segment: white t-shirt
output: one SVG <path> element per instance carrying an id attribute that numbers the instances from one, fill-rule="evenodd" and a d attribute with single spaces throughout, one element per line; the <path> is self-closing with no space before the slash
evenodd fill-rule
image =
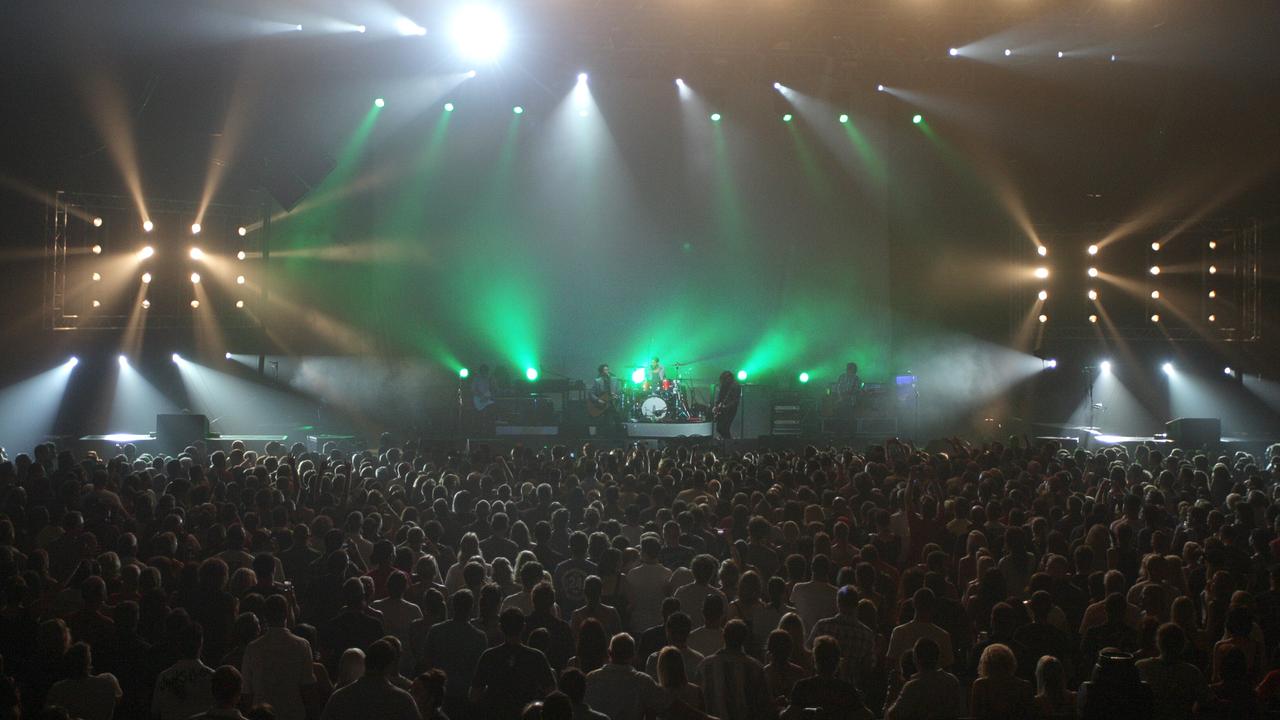
<path id="1" fill-rule="evenodd" d="M 306 720 L 306 710 L 302 697 L 301 688 L 316 683 L 313 655 L 308 642 L 284 628 L 270 627 L 264 634 L 246 647 L 242 663 L 242 694 L 252 698 L 254 704 L 267 703 L 272 705 L 279 720 Z"/>
<path id="2" fill-rule="evenodd" d="M 666 589 L 671 573 L 667 568 L 656 562 L 650 563 L 643 562 L 627 573 L 627 594 L 632 613 L 631 620 L 631 630 L 635 633 L 639 633 L 662 622 L 661 605 L 666 596 Z"/>

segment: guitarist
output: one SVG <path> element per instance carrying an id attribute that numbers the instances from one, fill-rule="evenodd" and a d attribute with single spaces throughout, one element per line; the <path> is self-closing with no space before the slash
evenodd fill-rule
<path id="1" fill-rule="evenodd" d="M 608 364 L 601 364 L 597 370 L 598 374 L 588 394 L 588 412 L 595 419 L 599 434 L 610 436 L 616 436 L 622 434 L 622 426 L 616 410 L 614 384 L 614 379 Z"/>
<path id="2" fill-rule="evenodd" d="M 726 441 L 731 439 L 731 430 L 733 421 L 737 414 L 741 398 L 741 387 L 732 372 L 727 370 L 720 373 L 717 394 L 717 400 L 713 408 L 713 414 L 717 436 Z"/>

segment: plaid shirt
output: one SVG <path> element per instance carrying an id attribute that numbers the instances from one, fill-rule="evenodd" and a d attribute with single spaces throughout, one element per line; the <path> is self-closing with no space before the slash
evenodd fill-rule
<path id="1" fill-rule="evenodd" d="M 841 650 L 842 664 L 839 675 L 843 679 L 856 684 L 861 671 L 872 664 L 876 637 L 875 632 L 852 615 L 838 614 L 832 617 L 820 620 L 813 626 L 808 639 L 810 647 L 817 638 L 826 635 L 835 638 Z"/>

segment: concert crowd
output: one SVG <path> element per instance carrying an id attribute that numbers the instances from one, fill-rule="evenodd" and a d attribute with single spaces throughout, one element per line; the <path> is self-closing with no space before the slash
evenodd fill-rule
<path id="1" fill-rule="evenodd" d="M 171 458 L 124 445 L 103 456 L 43 446 L 0 462 L 0 718 L 375 720 L 575 720 L 839 718 L 940 719 L 1260 718 L 1280 709 L 1280 501 L 1280 446 L 1261 456 L 1144 446 L 1080 450 L 1021 440 L 973 445 L 955 439 L 919 447 L 895 440 L 869 447 L 736 451 L 716 447 L 551 447 L 463 453 L 384 435 L 378 448 L 354 453 L 277 444 L 212 451 L 200 443 Z"/>

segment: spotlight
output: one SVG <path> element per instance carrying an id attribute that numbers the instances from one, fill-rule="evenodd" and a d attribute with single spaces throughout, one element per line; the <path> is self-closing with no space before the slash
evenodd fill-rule
<path id="1" fill-rule="evenodd" d="M 783 115 L 782 119 L 784 123 L 790 123 L 793 118 L 793 114 L 787 113 Z"/>
<path id="2" fill-rule="evenodd" d="M 246 259 L 247 255 L 244 250 L 237 251 L 237 259 L 242 261 Z"/>
<path id="3" fill-rule="evenodd" d="M 779 91 L 783 90 L 783 86 L 782 84 L 778 82 L 774 82 L 773 85 L 774 89 Z"/>
<path id="4" fill-rule="evenodd" d="M 1090 289 L 1087 294 L 1088 299 L 1095 302 L 1098 298 L 1098 293 L 1096 289 Z"/>
<path id="5" fill-rule="evenodd" d="M 1170 362 L 1166 362 L 1162 364 L 1161 369 L 1166 375 L 1171 376 L 1175 373 L 1175 369 L 1174 365 Z"/>
<path id="6" fill-rule="evenodd" d="M 190 304 L 191 308 L 196 309 L 200 308 L 200 301 L 195 299 L 194 299 L 190 301 Z"/>
<path id="7" fill-rule="evenodd" d="M 191 232 L 193 235 L 197 235 L 201 232 L 202 226 L 199 222 L 191 224 Z"/>
<path id="8" fill-rule="evenodd" d="M 1097 256 L 1099 249 L 1096 244 L 1090 244 L 1087 249 L 1087 254 L 1091 256 Z"/>
<path id="9" fill-rule="evenodd" d="M 1216 315 L 1212 314 L 1210 314 L 1207 319 L 1209 323 L 1215 323 L 1216 321 Z"/>
<path id="10" fill-rule="evenodd" d="M 150 299 L 144 299 L 141 304 L 141 305 L 144 310 L 150 308 L 151 304 L 149 300 Z"/>
<path id="11" fill-rule="evenodd" d="M 710 114 L 710 121 L 719 123 L 721 119 L 721 114 L 717 112 Z"/>
<path id="12" fill-rule="evenodd" d="M 143 247 L 138 253 L 138 257 L 141 261 L 149 258 L 153 256 L 155 252 L 153 247 L 148 245 Z"/>
<path id="13" fill-rule="evenodd" d="M 237 230 L 237 234 L 241 237 L 245 237 L 247 234 L 247 228 L 243 226 L 239 226 Z"/>
<path id="14" fill-rule="evenodd" d="M 960 53 L 959 48 L 951 47 L 948 52 L 949 56 L 954 57 L 958 56 Z"/>
<path id="15" fill-rule="evenodd" d="M 118 364 L 122 367 L 125 367 L 129 365 L 129 361 L 125 355 L 122 354 L 117 357 Z"/>
<path id="16" fill-rule="evenodd" d="M 141 277 L 142 282 L 145 284 L 149 284 L 152 280 L 152 274 L 149 272 L 144 272 Z"/>
<path id="17" fill-rule="evenodd" d="M 101 280 L 101 274 L 97 272 L 93 272 L 91 277 L 93 281 L 97 282 Z"/>
<path id="18" fill-rule="evenodd" d="M 394 27 L 401 35 L 408 36 L 421 36 L 427 33 L 426 29 L 415 22 L 402 16 L 394 21 Z"/>
<path id="19" fill-rule="evenodd" d="M 676 78 L 674 82 L 678 88 L 682 88 L 686 87 L 686 85 L 682 78 Z"/>
<path id="20" fill-rule="evenodd" d="M 1211 250 L 1215 250 L 1217 246 L 1217 242 L 1212 240 L 1208 242 L 1208 248 Z"/>
<path id="21" fill-rule="evenodd" d="M 103 224 L 103 219 L 100 217 L 93 217 L 92 223 L 94 227 L 101 227 Z"/>
<path id="22" fill-rule="evenodd" d="M 1115 54 L 1111 54 L 1109 58 L 1110 62 L 1115 62 L 1117 61 L 1117 57 Z"/>
<path id="23" fill-rule="evenodd" d="M 923 122 L 923 116 L 920 114 L 915 114 L 912 118 L 912 123 L 918 125 Z"/>
<path id="24" fill-rule="evenodd" d="M 1104 360 L 1100 362 L 1099 367 L 1103 374 L 1110 374 L 1112 371 L 1112 362 L 1108 360 Z"/>
<path id="25" fill-rule="evenodd" d="M 385 102 L 384 98 L 379 97 L 374 100 L 374 106 L 378 108 L 382 108 L 385 106 Z"/>
<path id="26" fill-rule="evenodd" d="M 451 102 L 446 102 L 443 107 L 445 112 L 453 112 L 455 108 L 454 104 Z"/>
<path id="27" fill-rule="evenodd" d="M 101 306 L 101 302 L 99 300 L 95 299 L 91 301 L 91 306 L 94 308 L 98 308 Z"/>
<path id="28" fill-rule="evenodd" d="M 154 229 L 154 225 L 152 221 L 148 219 L 144 221 L 143 226 L 144 232 L 150 233 Z"/>
<path id="29" fill-rule="evenodd" d="M 878 92 L 885 92 L 885 86 L 882 84 L 877 84 L 876 88 Z"/>
<path id="30" fill-rule="evenodd" d="M 224 353 L 224 359 L 228 360 L 232 359 L 232 353 L 228 351 Z"/>
<path id="31" fill-rule="evenodd" d="M 469 369 L 465 367 L 459 369 L 458 373 L 460 378 L 465 379 L 469 377 Z"/>
<path id="32" fill-rule="evenodd" d="M 1153 299 L 1159 299 L 1161 295 L 1160 294 L 1159 290 L 1152 290 L 1149 296 Z"/>
<path id="33" fill-rule="evenodd" d="M 355 29 L 357 33 L 364 33 L 367 31 L 367 27 L 364 25 L 357 25 Z"/>
<path id="34" fill-rule="evenodd" d="M 745 381 L 748 376 L 747 370 L 739 370 L 737 373 L 737 379 L 740 381 Z"/>
<path id="35" fill-rule="evenodd" d="M 1098 320 L 1098 316 L 1095 314 L 1090 314 L 1088 317 L 1088 321 L 1092 324 L 1096 324 Z"/>
<path id="36" fill-rule="evenodd" d="M 237 300 L 235 307 L 238 309 L 243 309 L 245 306 L 245 302 L 242 300 Z"/>
<path id="37" fill-rule="evenodd" d="M 513 108 L 513 114 L 520 115 L 524 113 L 524 108 L 518 105 Z"/>
<path id="38" fill-rule="evenodd" d="M 1208 296 L 1211 300 L 1212 299 L 1216 298 L 1216 290 L 1211 290 L 1208 292 Z"/>
<path id="39" fill-rule="evenodd" d="M 805 384 L 809 382 L 810 378 L 810 374 L 807 372 L 801 372 L 798 377 L 799 383 Z"/>
<path id="40" fill-rule="evenodd" d="M 1208 269 L 1209 274 L 1215 274 L 1217 273 L 1217 269 L 1215 265 L 1210 265 Z"/>
<path id="41" fill-rule="evenodd" d="M 73 368 L 79 364 L 78 357 L 72 355 L 65 364 L 69 368 Z"/>
<path id="42" fill-rule="evenodd" d="M 1049 317 L 1045 314 L 1041 314 L 1038 318 L 1039 323 L 1043 324 L 1047 322 L 1048 318 Z"/>
<path id="43" fill-rule="evenodd" d="M 1008 57 L 1012 55 L 1012 50 L 1008 48 L 1007 48 L 1003 51 L 1004 57 Z"/>
<path id="44" fill-rule="evenodd" d="M 1041 301 L 1045 301 L 1048 299 L 1048 295 L 1047 290 L 1041 289 L 1038 294 L 1038 299 Z"/>
<path id="45" fill-rule="evenodd" d="M 633 383 L 638 385 L 643 383 L 645 379 L 645 370 L 642 368 L 636 368 L 631 375 L 631 380 Z"/>
<path id="46" fill-rule="evenodd" d="M 1045 279 L 1049 277 L 1050 272 L 1048 268 L 1043 266 L 1037 267 L 1034 271 L 1034 276 L 1038 279 Z"/>
<path id="47" fill-rule="evenodd" d="M 171 359 L 175 364 L 181 362 L 181 356 L 176 352 L 171 355 Z"/>
<path id="48" fill-rule="evenodd" d="M 462 8 L 454 17 L 452 28 L 453 39 L 460 54 L 465 57 L 479 60 L 494 61 L 506 47 L 508 35 L 506 24 L 502 15 L 492 8 L 481 5 L 469 5 Z"/>
<path id="49" fill-rule="evenodd" d="M 1047 246 L 1039 245 L 1037 248 L 1037 254 L 1042 257 L 1046 257 L 1048 253 Z"/>
<path id="50" fill-rule="evenodd" d="M 192 247 L 189 251 L 189 255 L 191 259 L 196 260 L 201 260 L 204 258 L 204 254 L 201 248 L 197 247 Z"/>
<path id="51" fill-rule="evenodd" d="M 1160 274 L 1161 270 L 1160 266 L 1154 265 L 1149 268 L 1149 273 L 1154 276 L 1158 276 Z"/>
<path id="52" fill-rule="evenodd" d="M 238 275 L 236 278 L 236 283 L 239 285 L 244 285 L 246 280 L 244 275 Z"/>
<path id="53" fill-rule="evenodd" d="M 193 272 L 190 277 L 191 282 L 194 284 L 199 284 L 201 280 L 199 273 Z"/>
<path id="54" fill-rule="evenodd" d="M 846 114 L 841 114 L 838 119 L 841 124 L 847 124 L 849 121 L 849 116 Z"/>
<path id="55" fill-rule="evenodd" d="M 1087 275 L 1092 278 L 1095 278 L 1099 276 L 1099 272 L 1097 268 L 1092 266 L 1087 269 Z"/>
<path id="56" fill-rule="evenodd" d="M 1057 58 L 1061 59 L 1064 58 L 1065 54 L 1063 51 L 1058 51 L 1056 54 Z"/>
<path id="57" fill-rule="evenodd" d="M 1056 359 L 1051 358 L 1044 361 L 1044 367 L 1047 369 L 1056 369 L 1058 362 Z"/>
<path id="58" fill-rule="evenodd" d="M 1223 374 L 1231 377 L 1235 377 L 1236 373 L 1234 369 L 1229 366 L 1224 367 Z"/>
<path id="59" fill-rule="evenodd" d="M 1152 242 L 1150 246 L 1153 252 L 1159 252 L 1161 249 L 1161 243 L 1157 242 Z"/>
<path id="60" fill-rule="evenodd" d="M 100 244 L 96 244 L 91 247 L 91 252 L 96 255 L 100 255 L 102 252 L 102 247 Z"/>
<path id="61" fill-rule="evenodd" d="M 296 26 L 295 24 L 295 31 L 301 32 L 303 30 L 303 26 L 301 24 L 297 24 Z"/>
<path id="62" fill-rule="evenodd" d="M 1160 321 L 1160 315 L 1157 313 L 1151 315 L 1150 319 L 1152 323 L 1159 323 Z"/>
<path id="63" fill-rule="evenodd" d="M 465 73 L 465 77 L 469 79 L 475 78 L 477 75 L 477 71 L 474 69 L 472 69 Z"/>
<path id="64" fill-rule="evenodd" d="M 525 372 L 526 378 L 530 381 L 536 381 L 539 375 L 539 371 L 533 367 L 528 367 Z"/>

